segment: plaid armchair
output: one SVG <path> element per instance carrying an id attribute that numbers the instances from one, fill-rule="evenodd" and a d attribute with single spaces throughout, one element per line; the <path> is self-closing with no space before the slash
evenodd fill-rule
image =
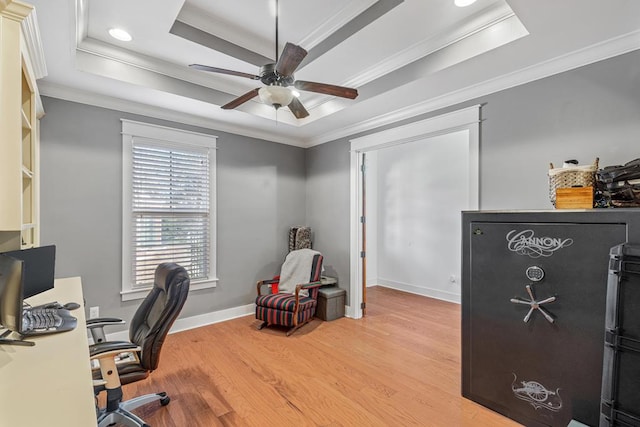
<path id="1" fill-rule="evenodd" d="M 278 325 L 288 327 L 287 336 L 312 319 L 315 314 L 323 260 L 322 253 L 309 249 L 301 249 L 290 252 L 283 263 L 279 277 L 271 280 L 262 280 L 257 282 L 256 319 L 264 321 L 258 328 L 261 329 L 270 325 Z M 277 293 L 262 294 L 263 287 L 270 285 L 272 292 L 277 288 Z"/>

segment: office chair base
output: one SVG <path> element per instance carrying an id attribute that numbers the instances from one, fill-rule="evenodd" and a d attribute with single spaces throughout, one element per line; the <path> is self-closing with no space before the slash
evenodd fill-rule
<path id="1" fill-rule="evenodd" d="M 169 395 L 168 397 L 165 391 L 160 393 L 150 394 L 145 395 L 136 397 L 126 401 L 120 403 L 120 407 L 126 411 L 130 411 L 139 407 L 155 401 L 160 401 L 161 406 L 166 406 L 170 401 Z"/>
<path id="2" fill-rule="evenodd" d="M 120 403 L 118 408 L 114 411 L 108 412 L 104 409 L 100 410 L 97 421 L 98 427 L 107 427 L 119 423 L 131 427 L 151 427 L 140 418 L 129 411 L 155 401 L 160 401 L 161 406 L 166 406 L 170 401 L 170 397 L 164 392 L 154 394 L 149 394 L 131 399 Z"/>
<path id="3" fill-rule="evenodd" d="M 141 419 L 135 415 L 119 408 L 115 411 L 101 414 L 98 418 L 97 423 L 98 427 L 105 427 L 112 426 L 117 424 L 124 425 L 130 427 L 151 427 Z"/>

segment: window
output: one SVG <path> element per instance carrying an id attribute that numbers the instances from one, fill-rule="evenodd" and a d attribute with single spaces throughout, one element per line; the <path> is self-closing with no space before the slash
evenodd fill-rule
<path id="1" fill-rule="evenodd" d="M 155 269 L 161 262 L 176 262 L 187 269 L 191 279 L 191 290 L 215 286 L 216 277 L 215 262 L 215 161 L 216 137 L 202 134 L 126 120 L 122 120 L 123 132 L 123 271 L 122 300 L 129 300 L 145 297 L 153 283 Z"/>

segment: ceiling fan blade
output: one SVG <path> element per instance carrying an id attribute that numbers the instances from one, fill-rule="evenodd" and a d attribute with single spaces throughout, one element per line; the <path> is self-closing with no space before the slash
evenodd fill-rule
<path id="1" fill-rule="evenodd" d="M 230 70 L 203 65 L 197 64 L 190 64 L 189 67 L 203 71 L 218 73 L 247 78 L 255 80 L 259 80 L 260 76 L 255 75 L 247 73 Z"/>
<path id="2" fill-rule="evenodd" d="M 306 117 L 310 115 L 303 105 L 298 99 L 294 97 L 290 104 L 287 106 L 297 119 L 301 119 Z"/>
<path id="3" fill-rule="evenodd" d="M 354 99 L 358 96 L 358 92 L 356 89 L 333 85 L 328 84 L 304 81 L 295 81 L 294 85 L 296 89 L 324 94 L 341 97 L 345 98 Z"/>
<path id="4" fill-rule="evenodd" d="M 292 75 L 307 54 L 307 51 L 303 48 L 294 44 L 287 42 L 283 51 L 278 60 L 275 68 L 279 75 L 288 76 Z"/>
<path id="5" fill-rule="evenodd" d="M 223 109 L 233 109 L 250 100 L 259 94 L 258 93 L 258 92 L 260 88 L 256 88 L 246 93 L 226 104 L 221 107 Z"/>

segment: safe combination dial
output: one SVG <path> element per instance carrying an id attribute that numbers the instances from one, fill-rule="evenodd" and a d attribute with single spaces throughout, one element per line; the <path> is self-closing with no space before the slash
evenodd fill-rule
<path id="1" fill-rule="evenodd" d="M 529 305 L 529 310 L 525 316 L 523 320 L 526 324 L 529 321 L 534 311 L 537 310 L 540 312 L 549 323 L 554 323 L 555 320 L 553 316 L 542 307 L 544 305 L 556 301 L 556 297 L 552 296 L 541 300 L 536 299 L 532 286 L 534 284 L 527 284 L 525 288 L 528 295 L 529 299 L 518 297 L 511 298 L 510 302 L 517 304 Z"/>
<path id="2" fill-rule="evenodd" d="M 544 278 L 545 274 L 544 270 L 541 267 L 537 266 L 531 266 L 527 268 L 525 272 L 526 276 L 530 281 L 534 282 L 538 282 L 542 280 Z"/>

